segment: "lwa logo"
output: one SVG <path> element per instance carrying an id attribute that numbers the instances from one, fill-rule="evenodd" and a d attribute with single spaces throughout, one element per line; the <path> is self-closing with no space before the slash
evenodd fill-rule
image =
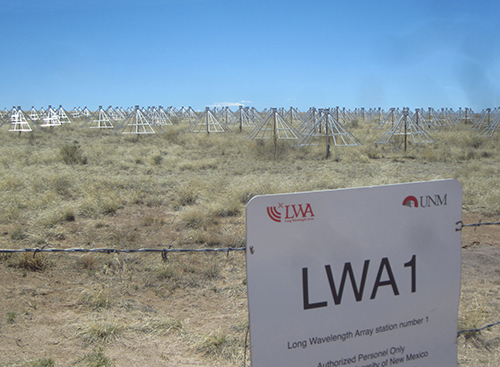
<path id="1" fill-rule="evenodd" d="M 414 208 L 418 208 L 419 207 L 424 208 L 434 206 L 447 206 L 447 193 L 442 197 L 439 195 L 430 196 L 428 195 L 419 197 L 420 201 L 414 196 L 407 196 L 403 201 L 402 205 Z"/>
<path id="2" fill-rule="evenodd" d="M 273 206 L 267 207 L 267 213 L 270 219 L 276 222 L 285 222 L 289 223 L 294 222 L 300 222 L 314 220 L 315 215 L 314 214 L 310 203 L 302 204 L 296 204 L 286 205 L 283 203 L 278 203 L 278 206 Z"/>

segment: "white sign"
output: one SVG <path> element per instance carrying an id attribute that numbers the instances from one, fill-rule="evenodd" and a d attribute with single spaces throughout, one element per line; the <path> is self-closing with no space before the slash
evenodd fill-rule
<path id="1" fill-rule="evenodd" d="M 358 367 L 410 366 L 457 367 L 457 346 L 456 342 L 461 268 L 461 237 L 455 224 L 462 219 L 462 187 L 456 179 L 428 182 L 304 193 L 260 196 L 253 198 L 247 206 L 247 276 L 252 367 L 288 366 L 313 367 L 353 366 Z"/>

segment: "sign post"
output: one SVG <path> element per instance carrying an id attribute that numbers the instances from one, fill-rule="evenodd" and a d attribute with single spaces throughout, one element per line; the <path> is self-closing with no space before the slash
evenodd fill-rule
<path id="1" fill-rule="evenodd" d="M 461 220 L 462 202 L 462 187 L 456 179 L 427 182 L 291 194 L 259 196 L 252 199 L 247 206 L 247 277 L 250 323 L 251 358 L 253 367 L 283 366 L 320 367 L 354 366 L 359 367 L 412 366 L 457 366 L 457 347 L 456 340 L 460 284 L 461 259 L 460 232 L 456 232 L 456 223 Z"/>

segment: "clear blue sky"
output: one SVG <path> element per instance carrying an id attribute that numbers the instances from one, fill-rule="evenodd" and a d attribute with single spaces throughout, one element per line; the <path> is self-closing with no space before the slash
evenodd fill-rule
<path id="1" fill-rule="evenodd" d="M 304 111 L 310 107 L 372 107 L 449 108 L 470 107 L 476 110 L 500 106 L 500 0 L 386 0 L 339 1 L 317 0 L 302 1 L 288 0 L 0 0 L 0 16 L 2 52 L 0 58 L 0 109 L 20 106 L 24 109 L 63 105 L 66 110 L 87 106 L 92 110 L 100 106 L 190 106 L 199 111 L 206 106 L 243 104 L 261 109 L 268 107 L 296 107 Z"/>

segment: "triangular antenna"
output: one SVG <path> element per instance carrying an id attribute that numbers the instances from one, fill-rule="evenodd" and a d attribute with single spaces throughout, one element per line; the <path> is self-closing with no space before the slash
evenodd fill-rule
<path id="1" fill-rule="evenodd" d="M 478 120 L 474 123 L 470 129 L 473 130 L 482 130 L 489 126 L 491 122 L 491 108 L 487 108 L 487 109 L 482 111 Z"/>
<path id="2" fill-rule="evenodd" d="M 260 125 L 263 123 L 265 115 L 266 116 L 268 116 L 269 112 L 265 111 L 267 112 L 258 113 L 260 112 L 254 107 L 245 107 L 245 108 L 248 112 L 252 120 L 253 122 L 254 120 L 255 125 Z"/>
<path id="3" fill-rule="evenodd" d="M 415 144 L 430 143 L 434 143 L 435 141 L 425 130 L 422 125 L 422 124 L 417 121 L 413 121 L 413 120 L 409 115 L 409 108 L 404 108 L 401 116 L 397 123 L 391 128 L 391 130 L 384 133 L 380 140 L 376 141 L 375 144 L 387 144 L 392 140 L 394 136 L 404 136 L 404 149 L 406 152 L 407 146 L 407 137 L 411 136 L 413 141 Z"/>
<path id="4" fill-rule="evenodd" d="M 465 124 L 468 124 L 466 123 L 471 121 L 470 120 L 469 118 L 466 118 L 467 114 L 467 107 L 464 112 L 460 106 L 458 110 L 458 111 L 453 113 L 452 119 L 453 117 L 452 124 L 454 124 L 455 125 L 460 123 L 465 120 Z M 469 119 L 469 121 L 466 120 Z"/>
<path id="5" fill-rule="evenodd" d="M 58 110 L 57 113 L 59 116 L 59 121 L 62 123 L 71 123 L 70 119 L 69 118 L 66 113 L 67 112 L 63 109 L 62 105 L 60 105 Z"/>
<path id="6" fill-rule="evenodd" d="M 11 120 L 11 116 L 15 115 L 17 113 L 17 109 L 14 105 L 13 108 L 9 111 L 2 113 L 2 120 L 0 124 L 0 128 L 1 127 L 8 122 L 12 121 Z"/>
<path id="7" fill-rule="evenodd" d="M 268 139 L 279 140 L 288 139 L 295 140 L 300 138 L 300 133 L 283 118 L 279 113 L 276 108 L 271 108 L 271 111 L 268 116 L 263 123 L 256 127 L 246 138 L 249 139 Z"/>
<path id="8" fill-rule="evenodd" d="M 82 116 L 82 112 L 80 107 L 76 108 L 75 106 L 74 108 L 71 112 L 72 117 L 76 119 L 80 118 Z"/>
<path id="9" fill-rule="evenodd" d="M 386 123 L 390 123 L 392 129 L 397 120 L 395 116 L 395 108 L 390 108 L 386 115 L 384 116 L 381 115 L 379 121 L 377 125 L 374 129 L 382 129 Z"/>
<path id="10" fill-rule="evenodd" d="M 308 131 L 309 131 L 311 127 L 315 125 L 318 119 L 317 111 L 315 107 L 311 107 L 306 113 L 303 119 L 303 120 L 302 124 L 298 127 L 298 131 L 302 134 L 304 134 Z"/>
<path id="11" fill-rule="evenodd" d="M 82 109 L 82 113 L 83 115 L 88 117 L 91 116 L 91 113 L 89 109 L 85 106 L 83 110 Z"/>
<path id="12" fill-rule="evenodd" d="M 444 108 L 443 108 L 439 111 L 440 110 L 436 111 L 432 108 L 430 106 L 428 109 L 428 113 L 426 117 L 426 119 L 434 124 L 434 125 L 439 126 L 445 126 L 449 125 L 449 121 L 447 118 Z"/>
<path id="13" fill-rule="evenodd" d="M 9 121 L 10 123 L 10 116 L 14 115 L 17 111 L 16 107 L 14 106 L 10 112 L 8 110 L 7 112 L 2 114 L 3 119 L 2 120 L 0 126 L 1 127 Z"/>
<path id="14" fill-rule="evenodd" d="M 227 105 L 219 111 L 219 114 L 218 119 L 226 125 L 228 126 L 235 125 L 237 120 L 236 121 L 236 116 Z"/>
<path id="15" fill-rule="evenodd" d="M 170 119 L 174 124 L 177 124 L 179 121 L 178 113 L 175 107 L 171 106 L 169 106 L 166 110 L 166 112 Z"/>
<path id="16" fill-rule="evenodd" d="M 465 122 L 464 123 L 465 125 L 474 123 L 473 122 L 473 114 L 471 109 L 467 108 L 465 108 L 464 111 L 464 115 L 463 115 L 461 120 Z"/>
<path id="17" fill-rule="evenodd" d="M 177 112 L 177 115 L 180 121 L 183 121 L 186 117 L 187 119 L 187 111 L 183 105 Z"/>
<path id="18" fill-rule="evenodd" d="M 152 108 L 151 115 L 150 117 L 153 124 L 156 125 L 173 125 L 173 123 L 170 118 L 169 116 L 162 106 L 157 107 L 159 108 Z"/>
<path id="19" fill-rule="evenodd" d="M 194 121 L 198 119 L 198 115 L 191 106 L 189 106 L 187 112 L 187 114 L 189 122 Z"/>
<path id="20" fill-rule="evenodd" d="M 43 118 L 43 124 L 39 125 L 42 127 L 47 127 L 60 126 L 61 124 L 60 120 L 60 116 L 55 112 L 49 104 L 47 112 L 46 113 L 46 117 Z"/>
<path id="21" fill-rule="evenodd" d="M 32 108 L 30 112 L 29 118 L 33 121 L 36 121 L 40 119 L 40 117 L 37 110 L 36 110 L 33 105 Z"/>
<path id="22" fill-rule="evenodd" d="M 332 113 L 330 109 L 319 109 L 317 116 L 318 118 L 314 124 L 309 127 L 308 131 L 306 131 L 303 138 L 296 146 L 300 147 L 312 145 L 320 145 L 322 139 L 325 139 L 327 151 L 327 158 L 329 155 L 330 140 L 336 146 L 353 146 L 362 145 L 360 141 L 341 124 L 338 122 L 339 110 L 337 106 Z"/>
<path id="23" fill-rule="evenodd" d="M 284 118 L 287 121 L 293 126 L 300 126 L 303 122 L 302 117 L 300 113 L 297 108 L 290 107 L 290 109 L 285 113 Z"/>
<path id="24" fill-rule="evenodd" d="M 89 124 L 89 128 L 104 129 L 110 129 L 115 128 L 113 124 L 114 120 L 108 116 L 108 115 L 104 109 L 100 105 L 98 109 L 92 116 L 91 114 L 90 118 L 81 126 L 82 128 Z"/>
<path id="25" fill-rule="evenodd" d="M 39 114 L 39 119 L 45 117 L 46 117 L 47 114 L 44 108 L 42 106 L 38 112 Z"/>
<path id="26" fill-rule="evenodd" d="M 500 117 L 497 109 L 495 109 L 494 114 L 492 119 L 491 114 L 491 109 L 488 108 L 488 118 L 489 122 L 487 126 L 479 133 L 479 136 L 484 137 L 491 137 L 496 130 L 498 129 L 500 120 Z"/>
<path id="27" fill-rule="evenodd" d="M 195 122 L 198 118 L 198 116 L 191 106 L 189 106 L 187 110 L 185 107 L 183 107 L 179 110 L 178 115 L 179 120 L 186 120 L 190 122 L 188 123 L 192 123 Z"/>
<path id="28" fill-rule="evenodd" d="M 240 105 L 236 113 L 234 113 L 233 124 L 238 127 L 241 132 L 244 126 L 245 127 L 254 127 L 256 126 L 255 122 L 250 115 L 249 112 L 248 108 L 244 108 L 244 107 Z"/>
<path id="29" fill-rule="evenodd" d="M 108 117 L 114 121 L 121 121 L 125 119 L 126 118 L 126 114 L 121 111 L 120 109 L 116 109 L 111 106 L 109 106 L 105 111 Z"/>
<path id="30" fill-rule="evenodd" d="M 152 127 L 151 122 L 144 114 L 136 104 L 134 112 L 129 115 L 116 129 L 116 131 L 122 130 L 122 134 L 137 134 L 138 136 L 142 134 L 152 134 L 156 133 Z M 159 126 L 157 128 L 159 132 L 163 132 Z"/>
<path id="31" fill-rule="evenodd" d="M 18 107 L 16 111 L 11 115 L 11 127 L 8 131 L 20 132 L 18 133 L 32 131 L 32 130 L 23 113 L 21 109 L 21 107 Z"/>
<path id="32" fill-rule="evenodd" d="M 366 115 L 367 119 L 366 118 L 366 123 L 380 123 L 380 121 L 382 121 L 383 112 L 380 106 L 378 109 L 369 109 L 369 110 Z"/>
<path id="33" fill-rule="evenodd" d="M 119 115 L 121 119 L 124 119 L 131 113 L 125 110 L 121 107 L 117 107 L 116 110 Z M 133 113 L 133 110 L 132 111 Z"/>
<path id="34" fill-rule="evenodd" d="M 425 113 L 423 109 L 422 109 L 416 108 L 418 109 L 415 109 L 414 119 L 417 125 L 421 125 L 423 129 L 429 132 L 434 132 L 439 131 L 438 127 L 431 121 L 430 121 L 426 118 L 428 114 Z"/>
<path id="35" fill-rule="evenodd" d="M 191 132 L 198 133 L 202 132 L 206 133 L 221 132 L 227 132 L 231 130 L 226 124 L 219 122 L 212 112 L 209 107 L 206 107 L 204 113 L 199 117 L 197 121 L 193 122 L 184 132 Z"/>

